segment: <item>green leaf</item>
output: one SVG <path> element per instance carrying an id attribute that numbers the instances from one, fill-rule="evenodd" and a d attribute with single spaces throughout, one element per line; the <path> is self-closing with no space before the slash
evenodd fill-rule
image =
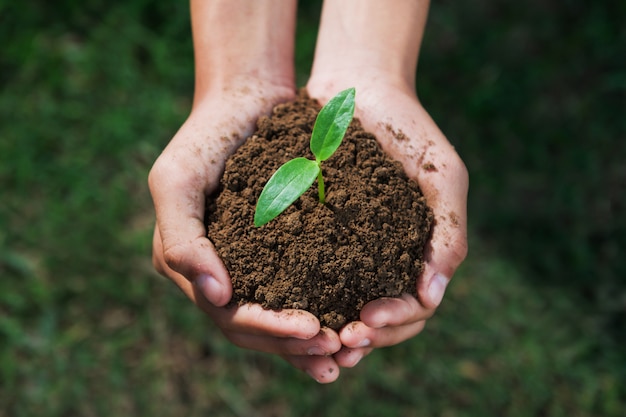
<path id="1" fill-rule="evenodd" d="M 261 194 L 257 203 L 254 219 L 254 225 L 257 227 L 264 225 L 276 217 L 311 187 L 319 172 L 320 168 L 317 162 L 309 159 L 300 157 L 289 161 L 281 166 L 272 176 L 265 186 Z"/>
<path id="2" fill-rule="evenodd" d="M 318 115 L 314 126 L 310 143 L 310 148 L 318 161 L 324 161 L 330 157 L 338 148 L 353 117 L 355 105 L 355 88 L 350 88 L 339 93 L 334 97 L 323 107 Z"/>

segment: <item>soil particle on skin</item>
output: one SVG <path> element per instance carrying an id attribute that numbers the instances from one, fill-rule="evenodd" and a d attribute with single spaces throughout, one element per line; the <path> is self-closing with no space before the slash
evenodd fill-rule
<path id="1" fill-rule="evenodd" d="M 385 128 L 393 135 L 396 140 L 400 141 L 404 141 L 408 140 L 408 138 L 401 129 L 397 131 L 389 124 L 385 124 Z"/>
<path id="2" fill-rule="evenodd" d="M 429 162 L 424 164 L 423 163 L 422 167 L 425 171 L 430 172 L 436 172 L 438 171 L 436 167 L 433 163 Z"/>
<path id="3" fill-rule="evenodd" d="M 417 184 L 407 178 L 399 163 L 393 161 L 382 152 L 372 134 L 364 131 L 357 119 L 352 122 L 342 144 L 334 155 L 323 164 L 323 172 L 326 183 L 326 204 L 319 204 L 316 184 L 276 219 L 259 228 L 254 227 L 253 220 L 256 202 L 264 185 L 279 166 L 293 158 L 302 156 L 314 159 L 309 147 L 310 136 L 320 105 L 302 92 L 296 101 L 277 106 L 270 117 L 260 117 L 255 132 L 227 162 L 219 191 L 208 199 L 206 216 L 207 232 L 231 276 L 233 287 L 231 304 L 258 303 L 267 308 L 276 310 L 293 308 L 306 310 L 318 317 L 322 325 L 337 330 L 350 322 L 358 320 L 361 308 L 368 302 L 381 297 L 396 297 L 404 293 L 416 294 L 416 280 L 423 269 L 423 252 L 430 235 L 433 216 Z"/>

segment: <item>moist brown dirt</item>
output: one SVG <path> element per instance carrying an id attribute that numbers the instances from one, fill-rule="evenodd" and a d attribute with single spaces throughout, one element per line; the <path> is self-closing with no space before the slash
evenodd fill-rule
<path id="1" fill-rule="evenodd" d="M 364 131 L 357 118 L 353 120 L 340 147 L 332 157 L 323 163 L 323 172 L 326 184 L 326 204 L 319 203 L 316 184 L 282 214 L 264 226 L 257 228 L 252 224 L 256 202 L 264 185 L 279 166 L 293 158 L 302 156 L 314 159 L 309 147 L 310 136 L 320 105 L 303 91 L 294 102 L 278 105 L 271 116 L 259 118 L 256 131 L 227 162 L 219 191 L 208 199 L 206 219 L 207 233 L 230 273 L 234 290 L 231 304 L 258 303 L 266 308 L 278 310 L 289 308 L 304 309 L 318 317 L 322 325 L 337 330 L 349 322 L 359 320 L 359 313 L 364 304 L 380 297 L 396 297 L 404 293 L 416 294 L 416 280 L 423 269 L 423 252 L 430 235 L 433 216 L 417 184 L 406 176 L 400 164 L 392 160 L 382 152 L 373 135 Z"/>

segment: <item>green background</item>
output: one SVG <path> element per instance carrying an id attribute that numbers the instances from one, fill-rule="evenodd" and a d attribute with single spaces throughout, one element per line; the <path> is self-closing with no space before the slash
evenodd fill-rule
<path id="1" fill-rule="evenodd" d="M 626 3 L 621 1 L 439 1 L 432 4 L 416 81 L 421 100 L 464 159 L 470 171 L 470 253 L 450 287 L 443 304 L 420 337 L 394 347 L 375 351 L 354 369 L 343 371 L 339 382 L 322 387 L 278 358 L 236 348 L 169 282 L 152 271 L 150 253 L 153 213 L 145 179 L 151 164 L 187 116 L 193 87 L 193 61 L 187 2 L 71 0 L 14 2 L 0 0 L 0 401 L 0 416 L 352 416 L 622 416 L 626 406 L 626 269 L 622 253 L 626 248 L 626 121 Z M 297 54 L 299 85 L 305 83 L 314 47 L 320 5 L 319 1 L 300 1 Z"/>

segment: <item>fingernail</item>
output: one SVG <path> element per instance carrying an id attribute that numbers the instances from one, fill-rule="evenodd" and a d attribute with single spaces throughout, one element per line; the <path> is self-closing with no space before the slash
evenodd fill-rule
<path id="1" fill-rule="evenodd" d="M 368 347 L 370 345 L 371 341 L 367 338 L 364 339 L 355 346 L 360 348 L 363 347 Z"/>
<path id="2" fill-rule="evenodd" d="M 449 281 L 447 277 L 440 273 L 436 273 L 431 279 L 428 289 L 428 295 L 432 303 L 437 306 L 441 303 L 447 286 Z"/>
<path id="3" fill-rule="evenodd" d="M 326 356 L 326 353 L 321 347 L 317 346 L 312 346 L 307 350 L 307 354 L 313 356 Z"/>
<path id="4" fill-rule="evenodd" d="M 219 304 L 221 300 L 223 293 L 224 289 L 221 283 L 212 276 L 207 274 L 199 276 L 195 281 L 195 284 L 206 298 L 210 302 L 215 305 Z"/>

